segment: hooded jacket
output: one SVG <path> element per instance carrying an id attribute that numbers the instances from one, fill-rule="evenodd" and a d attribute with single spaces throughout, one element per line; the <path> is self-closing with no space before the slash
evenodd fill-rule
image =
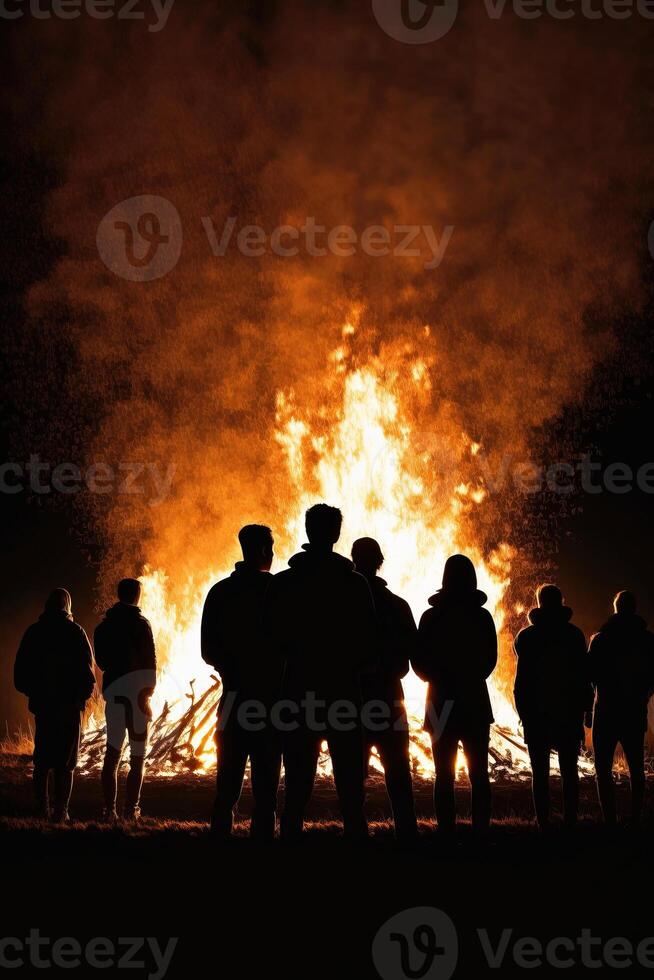
<path id="1" fill-rule="evenodd" d="M 648 722 L 647 711 L 649 698 L 654 694 L 654 635 L 648 630 L 645 620 L 636 614 L 619 613 L 612 616 L 591 639 L 589 651 L 591 679 L 596 692 L 595 719 L 646 731 Z"/>
<path id="2" fill-rule="evenodd" d="M 421 617 L 418 632 L 418 650 L 413 665 L 418 676 L 429 683 L 426 706 L 425 729 L 433 733 L 436 720 L 442 716 L 449 701 L 451 708 L 446 723 L 461 731 L 474 730 L 492 723 L 493 717 L 490 699 L 486 682 L 497 664 L 497 637 L 492 615 L 483 607 L 487 600 L 486 594 L 476 588 L 461 590 L 444 588 L 429 599 L 430 608 Z"/>
<path id="3" fill-rule="evenodd" d="M 514 687 L 515 707 L 523 724 L 526 739 L 549 735 L 554 739 L 558 737 L 583 738 L 583 714 L 592 708 L 593 696 L 585 637 L 581 630 L 571 623 L 572 611 L 568 606 L 532 609 L 529 614 L 530 625 L 519 632 L 514 642 L 514 649 L 517 656 L 517 669 Z"/>
<path id="4" fill-rule="evenodd" d="M 262 622 L 264 597 L 273 577 L 269 572 L 253 569 L 243 562 L 238 562 L 230 576 L 215 584 L 208 593 L 203 610 L 201 630 L 201 644 L 202 658 L 218 672 L 223 686 L 221 704 L 225 703 L 226 697 L 231 691 L 240 701 L 254 699 L 269 705 L 278 697 L 281 685 L 282 663 L 263 635 Z"/>
<path id="5" fill-rule="evenodd" d="M 118 602 L 105 612 L 104 618 L 94 631 L 94 647 L 97 666 L 103 671 L 103 693 L 107 693 L 112 685 L 131 674 L 143 675 L 139 681 L 140 693 L 146 698 L 151 697 L 156 685 L 156 652 L 151 626 L 138 607 L 127 603 Z"/>
<path id="6" fill-rule="evenodd" d="M 374 663 L 377 638 L 377 622 L 370 588 L 365 578 L 354 570 L 353 562 L 334 552 L 315 551 L 310 545 L 303 545 L 303 551 L 290 559 L 289 568 L 275 575 L 266 598 L 266 628 L 285 664 L 283 690 L 284 696 L 299 703 L 307 692 L 315 692 L 317 698 L 329 703 L 341 699 L 360 704 L 360 672 L 363 667 Z"/>
<path id="7" fill-rule="evenodd" d="M 84 629 L 74 621 L 67 612 L 59 611 L 45 611 L 36 623 L 30 626 L 23 637 L 17 653 L 14 670 L 14 681 L 16 689 L 29 697 L 29 710 L 36 715 L 53 707 L 70 706 L 81 711 L 92 694 L 95 684 L 91 647 Z"/>

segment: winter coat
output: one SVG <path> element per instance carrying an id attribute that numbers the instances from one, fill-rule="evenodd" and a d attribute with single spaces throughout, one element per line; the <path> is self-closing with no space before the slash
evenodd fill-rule
<path id="1" fill-rule="evenodd" d="M 612 616 L 591 639 L 589 651 L 591 679 L 596 692 L 595 719 L 615 723 L 620 727 L 627 726 L 643 732 L 647 730 L 648 720 L 647 712 L 649 699 L 654 693 L 654 636 L 647 628 L 646 621 L 636 614 L 619 613 Z"/>
<path id="2" fill-rule="evenodd" d="M 391 706 L 395 715 L 399 703 L 404 699 L 402 680 L 409 671 L 411 658 L 414 656 L 417 642 L 417 630 L 412 611 L 408 603 L 389 589 L 385 580 L 378 575 L 367 580 L 371 590 L 378 621 L 378 646 L 374 667 L 362 674 L 362 688 L 364 700 L 380 700 Z"/>
<path id="3" fill-rule="evenodd" d="M 362 668 L 374 662 L 377 636 L 377 620 L 369 586 L 365 578 L 355 571 L 351 561 L 333 552 L 316 552 L 306 544 L 303 551 L 289 560 L 289 568 L 275 575 L 266 597 L 266 628 L 285 664 L 283 688 L 284 697 L 299 703 L 308 692 L 315 692 L 316 698 L 329 704 L 338 699 L 358 705 L 361 699 L 360 674 Z"/>
<path id="4" fill-rule="evenodd" d="M 223 686 L 221 706 L 225 705 L 228 694 L 233 694 L 232 703 L 239 703 L 245 700 L 258 700 L 268 707 L 278 698 L 281 686 L 282 662 L 263 635 L 262 624 L 264 597 L 273 577 L 269 572 L 253 570 L 243 562 L 238 562 L 230 576 L 218 582 L 210 589 L 204 605 L 201 629 L 201 649 L 203 659 L 218 672 Z"/>
<path id="5" fill-rule="evenodd" d="M 477 730 L 492 723 L 493 715 L 486 681 L 497 665 L 497 636 L 493 619 L 489 611 L 483 608 L 488 598 L 479 590 L 460 592 L 443 589 L 429 599 L 430 608 L 421 617 L 418 632 L 418 651 L 413 663 L 416 673 L 429 684 L 426 704 L 425 729 L 434 735 L 436 721 L 450 709 L 446 724 L 463 733 Z"/>
<path id="6" fill-rule="evenodd" d="M 156 652 L 151 626 L 138 607 L 127 603 L 118 602 L 105 612 L 104 618 L 94 631 L 94 644 L 96 663 L 103 672 L 103 692 L 106 696 L 112 690 L 122 692 L 122 680 L 128 685 L 132 676 L 139 686 L 134 693 L 142 709 L 149 712 L 147 703 L 156 686 Z"/>
<path id="7" fill-rule="evenodd" d="M 582 741 L 584 737 L 584 713 L 592 708 L 593 695 L 585 637 L 581 630 L 571 623 L 572 610 L 564 606 L 552 609 L 535 608 L 529 614 L 530 625 L 519 632 L 514 642 L 517 664 L 514 692 L 516 709 L 523 724 L 526 740 L 548 738 L 554 749 L 561 740 L 572 739 Z"/>
<path id="8" fill-rule="evenodd" d="M 70 707 L 81 711 L 92 694 L 95 684 L 91 647 L 85 631 L 64 611 L 45 611 L 37 622 L 29 627 L 22 639 L 16 658 L 14 670 L 15 688 L 29 698 L 29 710 L 36 715 L 52 708 Z"/>

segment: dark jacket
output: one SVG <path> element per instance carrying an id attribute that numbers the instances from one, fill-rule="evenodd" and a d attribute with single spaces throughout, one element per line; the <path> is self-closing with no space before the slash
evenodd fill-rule
<path id="1" fill-rule="evenodd" d="M 564 606 L 553 609 L 535 608 L 528 614 L 531 625 L 520 631 L 514 642 L 517 664 L 514 692 L 516 708 L 523 725 L 526 739 L 549 738 L 553 748 L 560 739 L 578 739 L 582 741 L 584 737 L 583 720 L 584 712 L 591 709 L 593 697 L 585 637 L 581 630 L 571 623 L 572 610 Z"/>
<path id="2" fill-rule="evenodd" d="M 85 631 L 64 611 L 51 611 L 43 613 L 37 622 L 29 627 L 22 640 L 15 660 L 14 677 L 15 688 L 29 698 L 29 710 L 36 715 L 53 707 L 64 706 L 74 706 L 81 711 L 92 694 L 95 684 L 91 647 Z"/>
<path id="3" fill-rule="evenodd" d="M 433 733 L 436 717 L 440 718 L 448 701 L 453 705 L 446 724 L 464 733 L 492 723 L 493 715 L 486 681 L 497 665 L 497 634 L 492 616 L 483 606 L 488 599 L 480 589 L 462 593 L 441 590 L 429 599 L 430 608 L 421 617 L 418 633 L 418 651 L 412 665 L 418 676 L 429 683 L 426 708 L 425 729 Z"/>
<path id="4" fill-rule="evenodd" d="M 619 613 L 612 616 L 592 638 L 589 648 L 591 679 L 596 691 L 595 719 L 615 723 L 620 727 L 626 726 L 646 732 L 648 724 L 647 711 L 649 698 L 654 694 L 654 635 L 648 631 L 646 621 L 636 614 Z"/>
<path id="5" fill-rule="evenodd" d="M 385 580 L 379 575 L 367 580 L 371 590 L 378 621 L 378 650 L 374 667 L 362 674 L 362 691 L 364 700 L 381 700 L 394 708 L 405 698 L 401 681 L 409 671 L 411 658 L 414 656 L 417 642 L 417 629 L 411 609 L 408 603 L 389 589 Z"/>
<path id="6" fill-rule="evenodd" d="M 96 663 L 103 672 L 103 693 L 107 693 L 112 686 L 133 674 L 138 676 L 139 690 L 138 695 L 148 700 L 156 687 L 156 652 L 151 626 L 138 607 L 127 603 L 118 602 L 105 613 L 104 618 L 94 631 L 94 644 Z"/>
<path id="7" fill-rule="evenodd" d="M 374 662 L 376 645 L 377 623 L 371 593 L 366 579 L 355 571 L 351 561 L 333 552 L 316 552 L 306 544 L 303 551 L 289 560 L 289 569 L 275 575 L 266 598 L 266 627 L 285 663 L 283 695 L 299 703 L 308 691 L 327 703 L 343 699 L 359 705 L 361 699 L 360 674 L 361 668 Z"/>
<path id="8" fill-rule="evenodd" d="M 201 650 L 203 659 L 218 672 L 223 685 L 221 707 L 230 692 L 237 697 L 233 704 L 252 699 L 270 706 L 279 695 L 281 686 L 282 662 L 263 635 L 262 624 L 264 597 L 273 577 L 270 573 L 249 568 L 244 562 L 239 562 L 230 576 L 216 583 L 210 590 L 204 604 L 201 629 Z"/>

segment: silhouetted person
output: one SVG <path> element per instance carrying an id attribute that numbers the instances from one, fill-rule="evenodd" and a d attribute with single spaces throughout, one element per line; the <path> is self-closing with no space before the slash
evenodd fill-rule
<path id="1" fill-rule="evenodd" d="M 360 719 L 360 669 L 374 657 L 373 637 L 377 624 L 370 590 L 364 577 L 355 572 L 352 562 L 332 550 L 340 535 L 342 517 L 339 509 L 319 503 L 307 511 L 305 525 L 309 543 L 289 561 L 289 568 L 275 576 L 267 597 L 268 623 L 273 639 L 285 658 L 283 697 L 288 702 L 282 716 L 286 731 L 283 737 L 285 796 L 281 826 L 284 839 L 296 841 L 301 833 L 305 809 L 310 800 L 322 741 L 327 740 L 342 814 L 345 835 L 354 840 L 368 835 L 364 809 L 365 761 Z"/>
<path id="2" fill-rule="evenodd" d="M 203 612 L 201 635 L 202 658 L 218 671 L 223 685 L 217 724 L 217 790 L 212 819 L 212 832 L 218 837 L 228 837 L 232 829 L 234 809 L 239 801 L 248 757 L 250 764 L 253 810 L 250 830 L 251 836 L 264 840 L 273 839 L 275 831 L 277 796 L 281 764 L 281 741 L 270 720 L 270 711 L 280 692 L 283 663 L 261 633 L 264 596 L 273 577 L 269 572 L 273 558 L 273 537 L 269 527 L 249 524 L 241 529 L 239 536 L 243 557 L 230 576 L 214 585 L 208 593 Z"/>
<path id="3" fill-rule="evenodd" d="M 646 622 L 638 615 L 635 595 L 623 590 L 614 599 L 614 613 L 593 637 L 590 646 L 590 663 L 591 677 L 596 693 L 593 729 L 593 743 L 598 789 L 605 823 L 610 826 L 616 824 L 616 809 L 612 767 L 617 744 L 621 744 L 630 771 L 632 815 L 632 824 L 635 829 L 640 823 L 645 792 L 644 742 L 648 721 L 648 702 L 654 691 L 654 635 L 648 631 Z"/>
<path id="4" fill-rule="evenodd" d="M 73 621 L 71 597 L 67 590 L 59 588 L 53 591 L 46 602 L 44 611 L 37 622 L 29 627 L 22 640 L 15 660 L 14 677 L 16 689 L 29 697 L 29 710 L 35 715 L 34 766 L 33 778 L 38 815 L 46 819 L 50 817 L 48 782 L 50 770 L 54 772 L 54 819 L 58 822 L 68 821 L 68 808 L 78 756 L 81 727 L 81 715 L 95 685 L 90 644 L 83 628 Z"/>
<path id="5" fill-rule="evenodd" d="M 384 705 L 387 716 L 385 731 L 373 731 L 363 725 L 364 744 L 369 755 L 373 746 L 377 748 L 384 771 L 387 790 L 393 812 L 396 836 L 401 840 L 410 841 L 416 837 L 417 825 L 414 807 L 410 762 L 408 721 L 405 707 L 402 680 L 408 672 L 416 646 L 417 628 L 410 607 L 406 601 L 393 593 L 378 573 L 384 560 L 379 543 L 371 538 L 365 537 L 353 542 L 352 557 L 356 570 L 366 578 L 371 590 L 379 624 L 375 637 L 379 643 L 375 665 L 362 673 L 362 695 L 364 703 Z"/>
<path id="6" fill-rule="evenodd" d="M 120 580 L 117 590 L 118 602 L 112 606 L 94 632 L 95 661 L 103 672 L 103 693 L 105 704 L 107 737 L 105 758 L 101 777 L 104 799 L 104 820 L 116 821 L 117 775 L 126 738 L 129 744 L 130 756 L 123 815 L 126 820 L 138 820 L 140 815 L 140 799 L 152 712 L 150 701 L 156 685 L 156 651 L 150 622 L 142 615 L 138 605 L 141 597 L 141 583 L 136 578 Z"/>
<path id="7" fill-rule="evenodd" d="M 592 706 L 592 692 L 585 638 L 581 630 L 570 622 L 573 614 L 571 609 L 564 605 L 561 592 L 555 585 L 542 585 L 537 591 L 537 607 L 529 612 L 529 626 L 520 631 L 513 643 L 518 660 L 514 691 L 516 708 L 522 723 L 531 763 L 534 804 L 539 827 L 543 832 L 549 828 L 550 806 L 550 756 L 554 749 L 558 754 L 564 801 L 564 821 L 568 829 L 574 828 L 577 818 L 579 790 L 578 758 L 584 741 L 584 715 Z"/>
<path id="8" fill-rule="evenodd" d="M 441 590 L 429 599 L 430 608 L 422 615 L 419 626 L 418 654 L 413 661 L 414 671 L 430 684 L 427 692 L 425 729 L 431 733 L 435 767 L 434 802 L 439 829 L 447 833 L 456 829 L 455 784 L 457 750 L 461 742 L 466 757 L 472 792 L 472 823 L 475 831 L 484 835 L 490 823 L 491 797 L 488 764 L 490 729 L 493 718 L 486 681 L 497 664 L 497 636 L 492 616 L 483 607 L 488 597 L 478 589 L 474 566 L 467 556 L 453 555 L 445 563 Z"/>

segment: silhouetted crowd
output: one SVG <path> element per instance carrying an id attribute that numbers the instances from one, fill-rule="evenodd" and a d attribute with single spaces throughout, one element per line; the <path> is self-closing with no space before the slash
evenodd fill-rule
<path id="1" fill-rule="evenodd" d="M 219 674 L 222 686 L 216 726 L 217 786 L 210 830 L 217 839 L 228 839 L 249 760 L 253 806 L 250 833 L 257 840 L 272 840 L 277 829 L 277 799 L 282 763 L 285 775 L 280 834 L 287 843 L 299 840 L 312 794 L 323 742 L 329 749 L 345 837 L 355 841 L 366 838 L 365 785 L 372 752 L 375 748 L 384 771 L 397 839 L 410 844 L 418 835 L 413 796 L 409 730 L 402 681 L 411 667 L 427 685 L 424 726 L 431 738 L 435 768 L 434 805 L 440 834 L 452 834 L 456 824 L 455 780 L 458 749 L 463 748 L 471 785 L 473 830 L 483 838 L 492 819 L 489 750 L 493 716 L 487 683 L 497 664 L 497 634 L 470 558 L 456 554 L 446 561 L 441 586 L 416 626 L 409 604 L 391 591 L 379 573 L 384 560 L 379 543 L 365 536 L 353 543 L 352 561 L 334 551 L 343 520 L 339 509 L 319 503 L 306 512 L 307 543 L 282 572 L 272 576 L 273 534 L 265 525 L 247 525 L 238 533 L 243 555 L 231 575 L 213 586 L 205 600 L 201 630 L 201 656 Z M 562 780 L 565 827 L 575 828 L 579 805 L 579 755 L 585 743 L 584 726 L 591 729 L 597 784 L 604 821 L 612 827 L 617 821 L 613 769 L 616 748 L 621 745 L 631 776 L 631 825 L 637 828 L 643 815 L 648 701 L 654 692 L 654 636 L 639 615 L 633 593 L 620 591 L 614 601 L 614 613 L 587 644 L 557 586 L 542 585 L 527 625 L 514 640 L 517 663 L 514 696 L 531 762 L 535 813 L 542 833 L 550 827 L 550 762 L 556 751 Z M 79 749 L 82 713 L 95 685 L 92 648 L 83 629 L 73 621 L 70 593 L 58 588 L 48 598 L 42 617 L 25 632 L 15 662 L 15 683 L 35 716 L 34 787 L 39 816 L 66 822 Z M 137 820 L 157 672 L 152 628 L 140 611 L 141 584 L 136 578 L 119 582 L 117 599 L 94 632 L 95 662 L 103 674 L 107 743 L 102 775 L 105 822 L 117 821 L 117 773 L 126 740 L 131 750 L 123 818 Z M 49 776 L 53 772 L 54 812 L 50 809 Z"/>

